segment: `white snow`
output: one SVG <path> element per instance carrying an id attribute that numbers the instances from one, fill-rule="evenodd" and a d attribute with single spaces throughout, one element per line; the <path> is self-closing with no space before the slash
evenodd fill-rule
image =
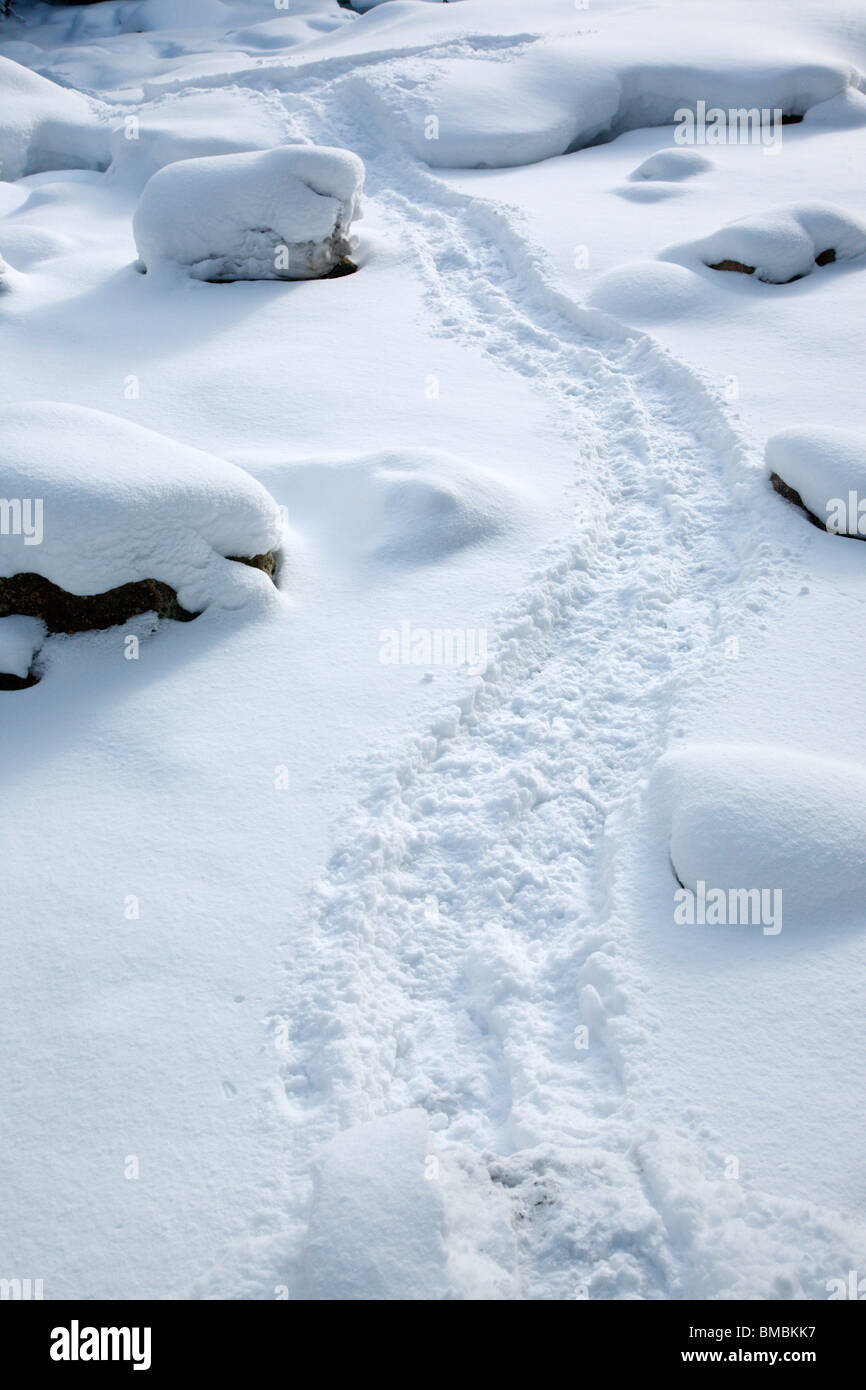
<path id="1" fill-rule="evenodd" d="M 812 273 L 818 258 L 830 253 L 838 261 L 854 259 L 866 253 L 866 222 L 839 208 L 821 202 L 775 207 L 732 223 L 708 237 L 662 251 L 663 258 L 687 264 L 697 262 L 712 268 L 725 261 L 735 262 L 750 269 L 760 281 L 783 284 Z"/>
<path id="2" fill-rule="evenodd" d="M 43 644 L 46 634 L 45 624 L 39 619 L 16 615 L 0 618 L 0 673 L 25 678 L 30 671 L 34 657 Z"/>
<path id="3" fill-rule="evenodd" d="M 75 91 L 62 88 L 9 58 L 0 56 L 0 179 L 9 180 L 51 169 L 84 168 L 104 168 L 108 162 L 108 127 L 99 103 Z"/>
<path id="4" fill-rule="evenodd" d="M 287 133 L 287 123 L 261 94 L 230 90 L 219 94 L 201 91 L 166 97 L 138 107 L 114 127 L 111 136 L 111 175 L 137 178 L 143 183 L 157 170 L 176 161 L 219 154 L 240 153 L 269 148 L 282 143 Z"/>
<path id="5" fill-rule="evenodd" d="M 132 221 L 141 265 L 146 270 L 155 268 L 161 260 L 177 263 L 201 280 L 302 279 L 321 277 L 336 266 L 353 247 L 348 235 L 352 222 L 359 214 L 364 172 L 362 161 L 345 150 L 296 145 L 258 152 L 183 160 L 162 169 L 146 183 Z"/>
<path id="6" fill-rule="evenodd" d="M 0 408 L 0 468 L 8 497 L 22 501 L 25 524 L 1 539 L 0 576 L 34 572 L 74 594 L 95 594 L 148 577 L 162 581 L 176 590 L 182 606 L 195 613 L 215 602 L 232 608 L 271 583 L 260 573 L 225 560 L 225 556 L 254 556 L 279 547 L 282 531 L 280 510 L 259 483 L 232 464 L 100 411 L 56 403 L 31 403 Z"/>
<path id="7" fill-rule="evenodd" d="M 665 756 L 657 767 L 653 785 L 667 820 L 671 862 L 681 885 L 694 890 L 700 880 L 710 889 L 763 889 L 781 894 L 785 923 L 795 920 L 819 934 L 844 916 L 860 913 L 866 890 L 866 843 L 862 832 L 866 817 L 866 766 L 859 768 L 844 761 L 806 755 L 783 748 L 724 743 L 691 746 Z"/>
<path id="8" fill-rule="evenodd" d="M 0 534 L 0 558 L 82 588 L 162 576 L 201 619 L 43 638 L 33 687 L 0 692 L 4 909 L 11 924 L 0 970 L 3 1140 L 5 1274 L 44 1276 L 46 1297 L 562 1299 L 825 1299 L 829 1281 L 862 1267 L 864 878 L 863 547 L 822 534 L 768 484 L 775 469 L 817 515 L 862 488 L 866 21 L 860 0 L 648 0 L 470 0 L 449 4 L 389 0 L 361 15 L 330 0 L 298 0 L 284 16 L 259 0 L 107 0 L 92 6 L 39 5 L 0 26 L 0 54 L 31 71 L 18 115 L 58 103 L 82 117 L 70 154 L 0 184 L 3 487 L 5 501 L 44 500 L 43 543 Z M 366 170 L 359 274 L 324 283 L 208 282 L 201 272 L 270 272 L 271 234 L 308 235 L 318 256 L 357 193 Z M 781 931 L 678 922 L 678 877 L 690 887 L 782 893 Z M 805 116 L 772 129 L 771 144 L 682 126 L 698 105 Z M 0 627 L 5 658 L 23 672 L 44 634 L 14 618 Z M 251 174 L 241 197 L 235 172 L 323 161 L 341 186 Z M 787 285 L 707 268 L 704 243 L 751 261 Z M 152 174 L 153 241 L 136 270 L 135 204 Z M 279 585 L 226 556 L 283 545 Z M 485 660 L 449 660 L 437 635 Z"/>
<path id="9" fill-rule="evenodd" d="M 768 468 L 797 493 L 807 508 L 832 531 L 843 534 L 866 535 L 866 525 L 860 503 L 866 499 L 866 436 L 865 432 L 824 426 L 820 427 L 792 427 L 771 437 L 766 444 L 765 457 Z"/>
<path id="10" fill-rule="evenodd" d="M 327 1145 L 320 1160 L 305 1257 L 308 1284 L 301 1296 L 328 1300 L 439 1299 L 447 1296 L 446 1251 L 442 1233 L 443 1209 L 435 1155 L 428 1165 L 428 1128 L 426 1112 L 418 1108 L 350 1129 Z M 408 1290 L 405 1284 L 406 1271 L 417 1271 Z"/>
<path id="11" fill-rule="evenodd" d="M 630 177 L 636 180 L 641 179 L 657 181 L 678 181 L 692 177 L 708 171 L 714 167 L 712 159 L 691 149 L 675 148 L 660 151 L 642 162 L 633 172 Z"/>

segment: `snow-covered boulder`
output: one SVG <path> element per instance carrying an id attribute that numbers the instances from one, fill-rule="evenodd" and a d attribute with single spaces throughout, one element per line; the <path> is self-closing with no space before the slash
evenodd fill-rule
<path id="1" fill-rule="evenodd" d="M 177 263 L 198 279 L 213 281 L 248 279 L 305 279 L 321 277 L 336 269 L 352 249 L 348 230 L 358 215 L 365 167 L 359 157 L 345 150 L 294 144 L 260 152 L 184 160 L 161 169 L 145 185 L 132 223 L 142 269 L 150 270 L 161 261 Z"/>
<path id="2" fill-rule="evenodd" d="M 667 754 L 657 764 L 651 788 L 662 816 L 673 869 L 683 888 L 703 893 L 760 890 L 781 895 L 782 920 L 822 926 L 857 910 L 866 918 L 866 767 L 763 745 L 695 744 Z"/>
<path id="3" fill-rule="evenodd" d="M 46 618 L 49 629 L 69 631 L 79 626 L 105 626 L 165 602 L 167 588 L 188 617 L 213 604 L 238 608 L 257 591 L 270 589 L 270 581 L 255 568 L 226 557 L 254 560 L 265 569 L 265 556 L 279 548 L 282 532 L 281 511 L 265 489 L 243 470 L 223 460 L 101 411 L 71 405 L 36 402 L 0 408 L 0 472 L 3 494 L 0 516 L 0 617 L 19 613 Z M 143 586 L 135 595 L 123 594 L 99 608 L 96 621 L 78 624 L 74 596 L 100 596 L 136 583 Z"/>
<path id="4" fill-rule="evenodd" d="M 866 433 L 831 427 L 794 427 L 779 433 L 769 439 L 765 448 L 765 458 L 772 480 L 778 491 L 803 506 L 813 519 L 833 533 L 866 537 Z"/>
<path id="5" fill-rule="evenodd" d="M 109 132 L 103 108 L 95 101 L 71 89 L 63 88 L 6 57 L 0 56 L 0 178 L 13 181 L 26 175 L 52 170 L 78 168 L 104 169 L 109 161 Z"/>
<path id="6" fill-rule="evenodd" d="M 866 250 L 866 223 L 844 210 L 829 204 L 815 202 L 780 206 L 733 222 L 707 237 L 662 251 L 662 259 L 687 264 L 699 263 L 717 270 L 738 271 L 769 283 L 788 283 L 809 274 L 815 266 L 860 257 Z"/>

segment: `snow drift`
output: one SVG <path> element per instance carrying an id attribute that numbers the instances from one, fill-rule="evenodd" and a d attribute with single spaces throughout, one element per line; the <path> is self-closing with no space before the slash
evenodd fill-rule
<path id="1" fill-rule="evenodd" d="M 346 150 L 298 145 L 258 152 L 179 161 L 162 169 L 147 182 L 135 213 L 133 227 L 141 267 L 147 271 L 161 261 L 175 262 L 199 279 L 213 281 L 248 279 L 306 279 L 320 277 L 335 269 L 352 248 L 348 233 L 352 222 L 359 215 L 364 169 L 361 159 Z"/>
<path id="2" fill-rule="evenodd" d="M 268 582 L 262 573 L 225 557 L 255 557 L 278 548 L 282 532 L 280 510 L 264 488 L 241 469 L 225 461 L 108 414 L 79 406 L 37 402 L 0 408 L 0 469 L 6 506 L 0 543 L 0 581 L 19 575 L 37 575 L 73 595 L 97 595 L 137 581 L 153 580 L 171 587 L 183 608 L 195 614 L 213 603 L 235 608 Z"/>
<path id="3" fill-rule="evenodd" d="M 61 87 L 6 57 L 0 57 L 0 179 L 11 181 L 27 175 L 52 170 L 76 168 L 103 169 L 108 165 L 109 132 L 100 105 L 78 92 Z"/>
<path id="4" fill-rule="evenodd" d="M 651 788 L 664 818 L 673 869 L 682 886 L 695 891 L 701 881 L 712 890 L 781 890 L 786 921 L 792 917 L 819 926 L 856 910 L 863 911 L 866 898 L 866 770 L 844 762 L 766 746 L 702 744 L 666 754 L 656 766 Z"/>
<path id="5" fill-rule="evenodd" d="M 662 259 L 688 264 L 700 263 L 717 270 L 737 270 L 768 283 L 788 283 L 811 273 L 815 266 L 860 257 L 866 250 L 866 223 L 843 210 L 829 204 L 814 202 L 781 206 L 735 221 L 708 237 L 667 249 L 661 253 Z"/>
<path id="6" fill-rule="evenodd" d="M 283 477 L 292 515 L 305 529 L 318 530 L 342 558 L 413 567 L 435 562 L 462 549 L 491 539 L 518 523 L 525 501 L 516 497 L 502 476 L 441 451 L 406 448 L 374 454 L 352 462 L 324 460 L 295 465 Z"/>

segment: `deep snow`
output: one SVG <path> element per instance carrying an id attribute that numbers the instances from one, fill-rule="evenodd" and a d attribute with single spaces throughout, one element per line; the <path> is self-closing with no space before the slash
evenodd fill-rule
<path id="1" fill-rule="evenodd" d="M 827 488 L 858 485 L 862 359 L 866 24 L 859 4 L 595 1 L 590 11 L 548 0 L 386 0 L 361 18 L 330 0 L 305 0 L 284 17 L 252 0 L 152 0 L 42 8 L 0 32 L 25 102 L 0 127 L 14 163 L 0 186 L 2 388 L 4 495 L 20 496 L 38 458 L 62 512 L 62 561 L 97 581 L 169 553 L 180 584 L 189 545 L 263 602 L 209 602 L 198 620 L 46 639 L 39 685 L 1 693 L 5 920 L 2 1000 L 4 1165 L 10 1184 L 2 1218 L 8 1275 L 44 1277 L 47 1297 L 820 1298 L 864 1258 L 860 1028 L 866 972 L 861 896 L 866 737 L 860 716 L 864 547 L 818 530 L 769 486 L 774 468 L 822 516 Z M 346 149 L 367 169 L 354 276 L 334 281 L 227 283 L 138 274 L 132 220 L 147 179 L 182 179 L 181 159 L 234 159 L 276 145 Z M 782 928 L 677 922 L 676 894 L 697 885 L 783 892 Z M 805 116 L 762 142 L 678 145 L 676 108 L 697 103 Z M 53 103 L 76 109 L 69 157 L 46 169 L 38 124 Z M 280 585 L 223 557 L 274 540 L 288 513 Z M 0 650 L 20 670 L 43 634 L 4 621 Z M 723 260 L 768 250 L 767 277 L 711 270 L 706 239 Z M 838 259 L 814 268 L 828 227 Z M 73 535 L 71 503 L 91 496 Z"/>

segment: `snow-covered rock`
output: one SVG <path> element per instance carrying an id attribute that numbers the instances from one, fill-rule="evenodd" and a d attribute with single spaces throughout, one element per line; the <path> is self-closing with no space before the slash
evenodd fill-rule
<path id="1" fill-rule="evenodd" d="M 266 490 L 243 470 L 223 460 L 101 411 L 72 405 L 36 402 L 0 408 L 0 473 L 5 501 L 0 549 L 0 578 L 35 573 L 73 595 L 95 595 L 135 581 L 156 580 L 173 588 L 183 608 L 194 614 L 213 603 L 234 608 L 270 582 L 257 570 L 224 557 L 253 557 L 277 549 L 282 535 L 281 512 Z"/>
<path id="2" fill-rule="evenodd" d="M 163 260 L 184 266 L 193 277 L 213 281 L 245 279 L 303 279 L 321 277 L 335 268 L 352 248 L 348 235 L 352 221 L 359 216 L 364 167 L 360 158 L 345 150 L 295 144 L 259 152 L 180 161 L 163 168 L 146 183 L 132 223 L 141 266 L 147 271 Z"/>
<path id="3" fill-rule="evenodd" d="M 103 110 L 96 101 L 78 92 L 63 88 L 6 57 L 0 58 L 0 179 L 11 180 L 49 170 L 79 168 L 100 169 L 107 166 L 109 133 Z"/>
<path id="4" fill-rule="evenodd" d="M 696 744 L 666 754 L 657 765 L 651 784 L 665 823 L 672 866 L 682 886 L 695 892 L 702 881 L 708 890 L 780 890 L 785 920 L 805 920 L 818 928 L 857 909 L 862 912 L 866 901 L 866 768 L 786 749 L 759 745 Z"/>
<path id="5" fill-rule="evenodd" d="M 701 263 L 714 269 L 737 270 L 769 283 L 786 283 L 809 274 L 817 265 L 860 257 L 866 250 L 866 223 L 844 210 L 828 204 L 815 202 L 775 207 L 733 222 L 707 237 L 662 251 L 662 259 L 687 264 Z"/>
<path id="6" fill-rule="evenodd" d="M 794 427 L 770 437 L 765 448 L 765 459 L 771 475 L 796 493 L 807 510 L 831 531 L 841 534 L 866 536 L 866 432 L 827 427 Z"/>

